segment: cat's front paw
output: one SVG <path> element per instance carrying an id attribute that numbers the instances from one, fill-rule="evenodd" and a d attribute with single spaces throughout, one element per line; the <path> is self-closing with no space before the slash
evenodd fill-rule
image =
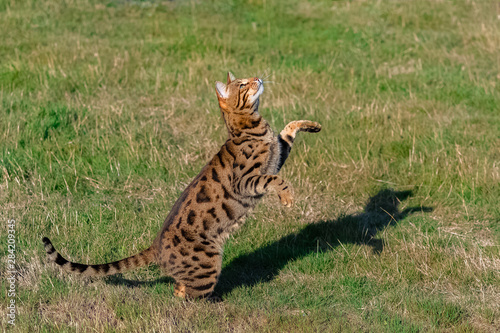
<path id="1" fill-rule="evenodd" d="M 282 204 L 286 207 L 292 207 L 294 203 L 294 201 L 293 194 L 290 188 L 291 187 L 286 187 L 285 189 L 278 193 L 278 195 Z"/>
<path id="2" fill-rule="evenodd" d="M 321 126 L 319 123 L 311 121 L 302 121 L 302 122 L 300 125 L 301 131 L 310 132 L 314 132 L 312 133 L 318 132 L 321 130 Z"/>

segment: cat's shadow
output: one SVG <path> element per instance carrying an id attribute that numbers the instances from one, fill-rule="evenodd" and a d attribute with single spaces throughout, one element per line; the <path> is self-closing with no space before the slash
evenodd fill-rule
<path id="1" fill-rule="evenodd" d="M 382 240 L 374 237 L 379 231 L 390 225 L 394 225 L 409 215 L 415 212 L 430 212 L 434 209 L 430 207 L 409 207 L 401 211 L 399 207 L 401 202 L 412 195 L 412 191 L 396 191 L 389 189 L 383 189 L 369 199 L 362 212 L 339 217 L 333 220 L 321 221 L 309 224 L 299 232 L 291 234 L 249 253 L 235 258 L 224 267 L 218 284 L 215 290 L 216 295 L 224 295 L 230 293 L 233 289 L 244 286 L 252 286 L 259 283 L 272 280 L 288 262 L 296 260 L 318 251 L 325 252 L 343 244 L 366 244 L 372 248 L 373 253 L 378 254 L 382 252 L 384 245 Z"/>
<path id="2" fill-rule="evenodd" d="M 172 284 L 176 283 L 174 279 L 168 276 L 163 276 L 156 279 L 147 281 L 135 280 L 128 279 L 124 278 L 122 274 L 115 274 L 117 275 L 112 275 L 105 278 L 106 284 L 114 285 L 118 285 L 125 286 L 130 288 L 141 287 L 152 287 L 158 284 L 168 283 Z"/>
<path id="3" fill-rule="evenodd" d="M 362 212 L 343 216 L 334 219 L 309 224 L 298 232 L 285 236 L 250 253 L 242 255 L 234 259 L 223 268 L 219 282 L 215 290 L 215 295 L 222 296 L 229 293 L 236 288 L 244 286 L 251 286 L 264 282 L 272 280 L 288 262 L 296 260 L 319 251 L 326 252 L 342 244 L 364 244 L 370 246 L 375 254 L 382 253 L 384 245 L 383 241 L 374 237 L 378 232 L 388 226 L 394 225 L 409 215 L 415 212 L 430 212 L 434 209 L 430 207 L 409 207 L 401 211 L 399 207 L 401 202 L 412 195 L 412 191 L 395 191 L 391 189 L 383 189 L 369 199 Z M 153 286 L 159 283 L 175 283 L 171 277 L 163 277 L 150 281 L 138 281 L 126 279 L 121 275 L 107 277 L 106 283 L 131 287 Z"/>

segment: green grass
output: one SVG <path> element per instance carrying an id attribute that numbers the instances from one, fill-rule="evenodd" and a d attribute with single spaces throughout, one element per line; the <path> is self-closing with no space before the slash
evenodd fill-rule
<path id="1" fill-rule="evenodd" d="M 499 7 L 492 1 L 287 1 L 279 0 L 165 1 L 0 1 L 0 218 L 3 231 L 9 219 L 16 219 L 17 325 L 11 328 L 2 314 L 1 328 L 13 331 L 162 331 L 439 332 L 491 332 L 500 330 L 500 127 L 500 32 Z M 261 103 L 261 113 L 277 132 L 290 120 L 308 119 L 320 122 L 324 129 L 318 134 L 301 135 L 281 173 L 295 188 L 296 207 L 285 210 L 273 195 L 266 197 L 225 247 L 223 272 L 216 290 L 224 302 L 186 301 L 173 297 L 173 280 L 162 276 L 155 266 L 104 279 L 87 280 L 66 274 L 47 264 L 40 237 L 49 236 L 63 255 L 75 261 L 99 263 L 126 257 L 150 245 L 176 198 L 225 140 L 226 135 L 214 91 L 214 81 L 223 80 L 228 69 L 240 77 L 270 74 Z M 0 260 L 0 303 L 8 304 L 7 255 Z M 2 230 L 0 253 L 7 253 L 7 238 Z"/>

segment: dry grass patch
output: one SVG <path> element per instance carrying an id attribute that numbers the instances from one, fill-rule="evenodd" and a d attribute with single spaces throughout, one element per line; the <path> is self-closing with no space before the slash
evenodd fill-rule
<path id="1" fill-rule="evenodd" d="M 38 312 L 41 317 L 42 323 L 46 324 L 58 330 L 63 330 L 69 327 L 85 331 L 106 331 L 110 329 L 115 329 L 122 330 L 125 326 L 122 320 L 118 319 L 115 312 L 107 303 L 105 298 L 101 298 L 90 300 L 85 299 L 80 295 L 69 295 L 68 299 L 59 301 L 50 305 L 42 304 L 38 307 Z"/>

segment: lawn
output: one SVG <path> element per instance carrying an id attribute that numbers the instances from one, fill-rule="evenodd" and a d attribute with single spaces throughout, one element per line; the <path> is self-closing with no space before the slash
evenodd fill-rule
<path id="1" fill-rule="evenodd" d="M 326 1 L 270 0 L 172 1 L 0 0 L 0 324 L 3 331 L 22 332 L 86 331 L 107 332 L 339 332 L 500 332 L 500 6 L 494 1 Z M 177 197 L 225 141 L 227 135 L 216 100 L 215 80 L 224 80 L 228 69 L 238 77 L 268 77 L 259 112 L 278 133 L 289 120 L 309 119 L 323 124 L 320 134 L 301 133 L 281 173 L 294 187 L 296 203 L 292 208 L 281 207 L 276 195 L 265 196 L 244 225 L 225 245 L 222 276 L 216 290 L 223 302 L 187 301 L 173 297 L 173 282 L 154 265 L 109 278 L 88 279 L 64 273 L 46 260 L 41 238 L 48 235 L 65 258 L 84 263 L 103 263 L 130 256 L 150 245 Z M 16 281 L 10 280 L 9 254 L 15 256 Z M 7 305 L 15 300 L 15 326 L 10 324 Z M 9 234 L 14 234 L 15 250 L 9 253 Z"/>

